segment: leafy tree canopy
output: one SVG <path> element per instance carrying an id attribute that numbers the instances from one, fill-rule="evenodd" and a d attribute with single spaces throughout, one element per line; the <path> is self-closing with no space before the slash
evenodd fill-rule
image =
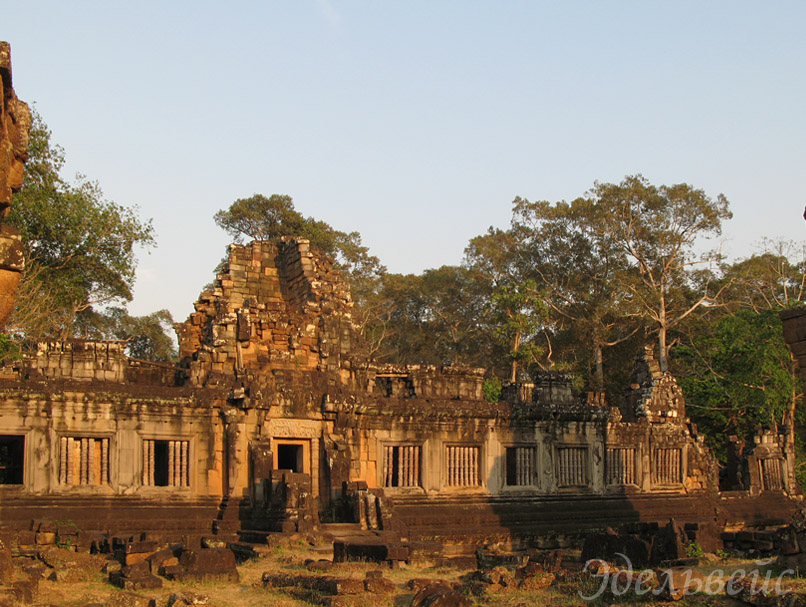
<path id="1" fill-rule="evenodd" d="M 214 221 L 237 242 L 242 242 L 245 237 L 256 240 L 271 241 L 284 236 L 295 236 L 308 239 L 313 247 L 333 257 L 344 272 L 350 285 L 353 297 L 365 316 L 372 313 L 369 303 L 379 287 L 381 277 L 387 272 L 377 257 L 369 254 L 369 248 L 362 244 L 361 235 L 357 232 L 343 232 L 335 229 L 325 222 L 309 217 L 305 217 L 296 210 L 292 198 L 287 195 L 272 194 L 269 198 L 261 194 L 256 194 L 250 197 L 238 199 L 225 210 L 219 210 L 214 216 Z M 371 322 L 371 318 L 366 318 L 366 323 Z"/>
<path id="2" fill-rule="evenodd" d="M 82 332 L 83 337 L 94 339 L 122 340 L 127 342 L 127 355 L 143 360 L 168 362 L 175 361 L 177 357 L 175 342 L 169 335 L 173 325 L 173 320 L 169 311 L 165 309 L 143 316 L 131 316 L 123 307 L 109 307 L 100 312 L 88 311 L 80 315 L 77 320 L 76 329 Z"/>
<path id="3" fill-rule="evenodd" d="M 7 221 L 21 231 L 26 259 L 26 266 L 15 310 L 9 325 L 11 331 L 29 338 L 50 337 L 65 338 L 73 336 L 77 315 L 101 304 L 118 304 L 131 300 L 136 268 L 136 246 L 151 246 L 155 244 L 151 221 L 138 219 L 136 207 L 128 208 L 105 199 L 99 185 L 79 175 L 73 184 L 61 177 L 64 160 L 63 149 L 51 142 L 51 133 L 38 113 L 34 110 L 30 138 L 30 155 L 22 189 L 15 196 Z"/>
<path id="4" fill-rule="evenodd" d="M 689 344 L 677 346 L 674 352 L 675 362 L 681 376 L 679 380 L 685 394 L 689 413 L 698 424 L 719 455 L 724 456 L 728 436 L 735 435 L 745 439 L 754 433 L 757 427 L 791 423 L 788 418 L 794 413 L 795 403 L 801 399 L 800 384 L 791 354 L 783 338 L 781 323 L 776 310 L 757 311 L 742 309 L 705 325 Z"/>

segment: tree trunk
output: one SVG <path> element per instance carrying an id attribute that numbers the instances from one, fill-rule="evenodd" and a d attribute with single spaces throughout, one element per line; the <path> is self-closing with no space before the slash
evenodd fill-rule
<path id="1" fill-rule="evenodd" d="M 659 342 L 659 360 L 660 368 L 661 372 L 665 372 L 668 370 L 667 365 L 667 353 L 666 330 L 664 326 L 661 326 L 659 332 L 658 340 Z"/>
<path id="2" fill-rule="evenodd" d="M 517 373 L 518 363 L 517 359 L 514 355 L 519 351 L 520 343 L 520 332 L 519 331 L 515 333 L 513 343 L 513 347 L 512 351 L 513 357 L 511 369 L 511 373 L 510 380 L 513 383 L 517 381 Z"/>
<path id="3" fill-rule="evenodd" d="M 603 359 L 602 346 L 596 342 L 594 346 L 595 372 L 594 377 L 594 384 L 597 391 L 603 391 Z"/>

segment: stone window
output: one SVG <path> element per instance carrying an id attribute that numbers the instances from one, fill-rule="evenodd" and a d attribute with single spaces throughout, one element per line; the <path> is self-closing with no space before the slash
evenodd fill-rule
<path id="1" fill-rule="evenodd" d="M 651 472 L 653 485 L 678 485 L 682 483 L 682 450 L 679 448 L 660 448 L 654 450 L 652 456 L 652 468 Z"/>
<path id="2" fill-rule="evenodd" d="M 478 486 L 480 483 L 479 473 L 480 455 L 480 448 L 477 446 L 447 446 L 447 485 L 456 487 L 463 486 Z"/>
<path id="3" fill-rule="evenodd" d="M 505 454 L 505 482 L 507 486 L 516 486 L 535 485 L 536 471 L 536 449 L 533 447 L 507 447 Z"/>
<path id="4" fill-rule="evenodd" d="M 109 438 L 73 437 L 64 437 L 60 437 L 59 463 L 59 483 L 63 485 L 103 485 L 109 482 Z"/>
<path id="5" fill-rule="evenodd" d="M 273 438 L 272 442 L 273 458 L 274 468 L 278 470 L 289 470 L 296 473 L 315 474 L 316 472 L 311 470 L 311 464 L 313 460 L 311 454 L 311 440 L 306 439 L 284 438 Z"/>
<path id="6" fill-rule="evenodd" d="M 295 473 L 302 473 L 304 470 L 304 447 L 302 443 L 293 444 L 293 443 L 286 444 L 277 444 L 277 453 L 278 469 L 283 470 L 289 470 Z"/>
<path id="7" fill-rule="evenodd" d="M 384 487 L 420 487 L 420 475 L 421 447 L 414 445 L 386 445 L 384 449 L 383 467 Z"/>
<path id="8" fill-rule="evenodd" d="M 606 481 L 608 485 L 629 485 L 636 484 L 635 448 L 607 448 L 606 475 Z"/>
<path id="9" fill-rule="evenodd" d="M 783 490 L 782 467 L 782 460 L 778 459 L 759 459 L 762 484 L 762 490 Z"/>
<path id="10" fill-rule="evenodd" d="M 24 459 L 25 437 L 21 435 L 0 435 L 0 485 L 19 485 L 23 484 L 24 472 Z"/>
<path id="11" fill-rule="evenodd" d="M 189 487 L 189 440 L 143 440 L 143 462 L 142 485 L 150 486 Z"/>
<path id="12" fill-rule="evenodd" d="M 588 463 L 588 447 L 557 447 L 557 485 L 560 487 L 585 486 L 589 484 Z"/>

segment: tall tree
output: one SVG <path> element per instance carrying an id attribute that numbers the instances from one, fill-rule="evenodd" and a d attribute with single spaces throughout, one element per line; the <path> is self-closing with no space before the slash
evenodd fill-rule
<path id="1" fill-rule="evenodd" d="M 723 281 L 726 287 L 724 299 L 730 309 L 748 308 L 758 312 L 771 309 L 783 309 L 803 302 L 806 298 L 806 252 L 803 247 L 791 241 L 763 239 L 760 252 L 748 258 L 740 260 L 723 268 Z"/>
<path id="2" fill-rule="evenodd" d="M 702 191 L 684 183 L 668 186 L 654 186 L 641 176 L 627 176 L 620 184 L 596 183 L 590 193 L 595 209 L 596 229 L 600 238 L 609 239 L 630 258 L 637 270 L 635 281 L 625 281 L 623 288 L 658 334 L 660 368 L 668 369 L 669 332 L 702 306 L 718 298 L 719 290 L 714 288 L 707 273 L 696 271 L 717 264 L 722 258 L 716 250 L 696 255 L 694 246 L 699 239 L 720 235 L 722 221 L 731 218 L 727 200 L 722 194 L 713 200 Z"/>
<path id="3" fill-rule="evenodd" d="M 429 269 L 418 275 L 386 274 L 379 295 L 379 308 L 385 310 L 383 322 L 376 324 L 374 328 L 384 345 L 376 350 L 380 358 L 412 363 L 443 364 L 468 364 L 487 367 L 491 362 L 490 349 L 493 338 L 489 320 L 487 284 L 465 267 L 443 266 L 437 269 Z"/>
<path id="4" fill-rule="evenodd" d="M 22 189 L 16 196 L 7 221 L 21 231 L 26 258 L 26 266 L 15 311 L 9 324 L 9 330 L 30 338 L 49 336 L 63 338 L 72 336 L 76 316 L 100 304 L 108 305 L 131 300 L 136 268 L 135 247 L 154 245 L 152 222 L 139 220 L 136 207 L 128 208 L 105 199 L 98 184 L 80 176 L 74 184 L 60 177 L 64 162 L 64 150 L 51 142 L 51 134 L 41 117 L 34 110 L 30 138 L 30 156 Z"/>
<path id="5" fill-rule="evenodd" d="M 541 285 L 551 322 L 557 334 L 565 334 L 567 343 L 564 355 L 568 360 L 572 344 L 583 344 L 588 356 L 583 356 L 583 362 L 591 361 L 593 369 L 592 387 L 601 391 L 604 386 L 603 351 L 627 340 L 640 329 L 634 310 L 624 296 L 623 284 L 631 279 L 631 270 L 624 254 L 611 239 L 601 237 L 597 230 L 597 208 L 591 199 L 579 198 L 569 203 L 532 202 L 518 197 L 514 200 L 511 232 L 516 243 L 515 251 L 521 276 L 527 277 Z"/>
<path id="6" fill-rule="evenodd" d="M 308 225 L 304 217 L 295 209 L 292 198 L 287 195 L 272 194 L 269 198 L 258 193 L 250 197 L 238 199 L 225 210 L 220 210 L 213 215 L 215 223 L 233 237 L 236 242 L 241 242 L 244 236 L 257 240 L 265 241 L 277 239 L 282 236 L 303 236 L 309 239 L 313 234 L 312 226 Z M 330 243 L 319 241 L 314 244 L 323 250 L 330 247 Z"/>
<path id="7" fill-rule="evenodd" d="M 519 365 L 527 364 L 531 362 L 539 362 L 539 358 L 545 354 L 546 349 L 537 343 L 537 336 L 543 327 L 547 317 L 547 308 L 534 280 L 516 284 L 503 284 L 494 290 L 491 300 L 491 304 L 496 320 L 496 333 L 509 347 L 510 372 L 509 381 L 517 382 Z"/>

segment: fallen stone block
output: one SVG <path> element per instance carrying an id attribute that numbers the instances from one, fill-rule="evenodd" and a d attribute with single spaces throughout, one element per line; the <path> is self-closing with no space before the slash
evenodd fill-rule
<path id="1" fill-rule="evenodd" d="M 390 580 L 380 577 L 373 577 L 371 578 L 366 578 L 363 583 L 365 591 L 369 593 L 385 595 L 391 594 L 395 592 L 395 584 Z"/>
<path id="2" fill-rule="evenodd" d="M 437 580 L 426 578 L 412 578 L 405 584 L 406 588 L 410 590 L 416 594 L 417 593 L 424 588 L 432 584 L 438 584 L 449 585 L 447 581 L 443 580 Z"/>
<path id="3" fill-rule="evenodd" d="M 19 604 L 30 604 L 35 601 L 38 590 L 38 578 L 35 579 L 15 581 L 11 583 L 11 588 Z"/>
<path id="4" fill-rule="evenodd" d="M 215 548 L 213 549 L 187 550 L 182 553 L 179 559 L 179 563 L 185 571 L 173 575 L 173 579 L 180 581 L 213 582 L 221 581 L 238 582 L 239 576 L 236 566 L 234 553 L 228 549 Z"/>
<path id="5" fill-rule="evenodd" d="M 148 575 L 140 578 L 125 578 L 121 576 L 115 576 L 109 580 L 115 585 L 127 591 L 162 588 L 163 584 L 162 578 L 149 574 Z"/>
<path id="6" fill-rule="evenodd" d="M 49 567 L 56 569 L 59 568 L 78 568 L 100 572 L 106 561 L 102 556 L 81 554 L 68 550 L 52 546 L 39 550 L 38 555 L 39 559 Z"/>
<path id="7" fill-rule="evenodd" d="M 180 558 L 180 564 L 188 570 L 198 570 L 211 571 L 235 569 L 236 566 L 234 554 L 230 549 L 214 549 L 188 550 L 182 552 Z"/>
<path id="8" fill-rule="evenodd" d="M 420 590 L 412 600 L 411 607 L 470 607 L 472 603 L 469 598 L 455 591 L 451 586 L 441 583 L 432 583 Z"/>
<path id="9" fill-rule="evenodd" d="M 317 584 L 318 588 L 322 591 L 332 595 L 352 595 L 364 593 L 364 583 L 360 580 L 349 578 L 320 578 L 321 585 Z"/>
<path id="10" fill-rule="evenodd" d="M 538 574 L 521 579 L 516 586 L 522 590 L 532 591 L 545 589 L 553 584 L 556 579 L 556 574 L 549 572 L 545 572 Z"/>
<path id="11" fill-rule="evenodd" d="M 180 607 L 204 605 L 209 605 L 209 597 L 206 595 L 196 593 L 188 591 L 184 591 L 179 593 L 174 593 L 170 595 L 167 603 L 167 607 Z"/>
<path id="12" fill-rule="evenodd" d="M 77 568 L 69 568 L 59 567 L 51 572 L 48 578 L 49 580 L 64 583 L 83 583 L 91 580 L 91 573 L 83 569 Z"/>
<path id="13" fill-rule="evenodd" d="M 171 580 L 175 579 L 175 576 L 184 573 L 184 568 L 179 564 L 177 559 L 177 562 L 173 564 L 169 564 L 165 563 L 160 567 L 159 574 Z"/>
<path id="14" fill-rule="evenodd" d="M 154 553 L 150 552 L 139 552 L 137 553 L 126 553 L 123 559 L 126 565 L 131 565 L 139 563 L 144 562 Z"/>
<path id="15" fill-rule="evenodd" d="M 113 593 L 107 601 L 104 607 L 156 607 L 156 600 L 145 596 L 126 591 Z"/>
<path id="16" fill-rule="evenodd" d="M 178 564 L 178 557 L 181 553 L 182 549 L 181 544 L 173 547 L 163 549 L 155 552 L 146 558 L 146 560 L 149 564 L 151 573 L 157 573 L 163 565 L 167 563 L 172 564 Z"/>
<path id="17" fill-rule="evenodd" d="M 123 577 L 130 578 L 144 577 L 150 574 L 151 571 L 148 563 L 143 561 L 131 565 L 127 565 L 121 568 L 120 573 Z"/>
<path id="18" fill-rule="evenodd" d="M 214 583 L 225 582 L 236 583 L 240 581 L 238 570 L 218 571 L 188 571 L 183 569 L 181 572 L 172 573 L 170 576 L 171 579 L 181 582 Z"/>

